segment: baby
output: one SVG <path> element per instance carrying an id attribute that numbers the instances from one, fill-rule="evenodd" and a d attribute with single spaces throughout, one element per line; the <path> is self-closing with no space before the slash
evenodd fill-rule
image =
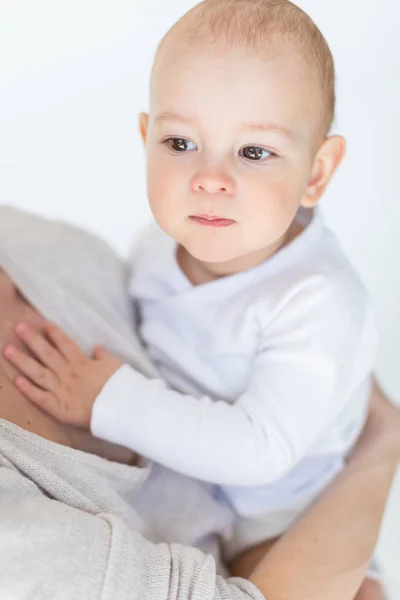
<path id="1" fill-rule="evenodd" d="M 21 322 L 16 331 L 37 360 L 9 345 L 4 354 L 23 374 L 15 382 L 27 397 L 60 420 L 90 428 L 96 436 L 118 443 L 183 474 L 216 484 L 216 491 L 228 499 L 238 515 L 236 551 L 282 533 L 339 472 L 364 423 L 370 391 L 370 376 L 377 345 L 373 314 L 363 288 L 334 237 L 315 208 L 345 153 L 343 137 L 329 135 L 335 108 L 334 62 L 326 42 L 314 23 L 303 11 L 287 0 L 206 0 L 188 12 L 168 33 L 158 48 L 152 73 L 150 113 L 139 118 L 147 153 L 149 202 L 158 225 L 148 232 L 135 252 L 129 289 L 137 310 L 139 332 L 160 378 L 151 380 L 98 347 L 89 358 L 52 323 L 47 326 L 44 338 Z"/>

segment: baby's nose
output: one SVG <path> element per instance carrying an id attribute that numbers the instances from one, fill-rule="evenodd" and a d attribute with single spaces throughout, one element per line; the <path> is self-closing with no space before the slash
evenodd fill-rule
<path id="1" fill-rule="evenodd" d="M 229 175 L 220 171 L 207 170 L 198 173 L 193 177 L 192 184 L 193 190 L 197 192 L 205 192 L 211 194 L 223 193 L 230 194 L 234 194 L 235 184 L 234 178 Z"/>

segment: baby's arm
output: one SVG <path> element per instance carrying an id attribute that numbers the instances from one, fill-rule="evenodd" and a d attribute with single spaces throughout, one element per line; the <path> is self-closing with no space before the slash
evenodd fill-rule
<path id="1" fill-rule="evenodd" d="M 339 286 L 328 287 L 316 278 L 315 282 L 286 303 L 281 315 L 277 315 L 273 323 L 264 328 L 260 315 L 260 343 L 247 390 L 231 405 L 224 401 L 216 401 L 208 396 L 197 398 L 170 390 L 163 380 L 150 380 L 126 365 L 108 381 L 95 403 L 92 418 L 92 429 L 95 435 L 134 448 L 143 455 L 181 473 L 221 485 L 262 485 L 279 479 L 297 463 L 345 407 L 349 392 L 349 381 L 366 380 L 375 358 L 375 330 L 367 308 L 362 305 L 354 307 Z"/>
<path id="2" fill-rule="evenodd" d="M 374 353 L 365 350 L 373 344 L 364 331 L 364 317 L 354 316 L 338 290 L 316 285 L 308 288 L 287 303 L 283 311 L 284 320 L 277 316 L 274 323 L 264 331 L 261 323 L 260 345 L 247 391 L 233 405 L 205 396 L 198 398 L 170 390 L 163 380 L 150 380 L 127 365 L 118 369 L 105 384 L 94 404 L 90 425 L 94 435 L 135 450 L 145 456 L 183 474 L 223 485 L 261 485 L 279 479 L 302 458 L 310 447 L 345 406 L 348 380 L 358 365 L 357 353 L 363 353 L 362 377 L 366 376 L 372 365 Z M 19 386 L 31 399 L 63 421 L 82 410 L 82 395 L 79 390 L 65 395 L 63 413 L 54 409 L 54 395 L 47 394 L 45 403 L 27 392 L 26 387 Z M 87 370 L 86 386 L 91 384 L 95 367 L 104 370 L 101 361 L 97 365 L 85 358 Z M 79 379 L 80 360 L 74 368 L 77 374 L 62 390 L 70 390 Z M 91 408 L 97 394 L 91 400 Z"/>

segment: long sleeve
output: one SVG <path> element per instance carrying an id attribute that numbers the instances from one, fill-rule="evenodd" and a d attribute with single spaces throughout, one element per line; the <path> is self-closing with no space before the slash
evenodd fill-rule
<path id="1" fill-rule="evenodd" d="M 374 322 L 369 306 L 360 305 L 347 295 L 345 287 L 330 285 L 316 277 L 314 282 L 290 299 L 268 328 L 263 329 L 264 314 L 260 313 L 260 342 L 247 391 L 232 405 L 206 396 L 198 398 L 182 394 L 168 388 L 161 379 L 151 380 L 125 365 L 107 383 L 95 403 L 92 420 L 92 430 L 95 435 L 134 449 L 143 455 L 181 473 L 221 485 L 262 485 L 279 479 L 295 465 L 342 412 L 355 388 L 368 376 L 375 358 L 376 342 Z"/>
<path id="2" fill-rule="evenodd" d="M 56 598 L 62 600 L 263 600 L 264 596 L 250 582 L 239 579 L 224 580 L 216 575 L 214 559 L 197 550 L 179 545 L 153 544 L 146 540 L 138 533 L 128 528 L 122 520 L 110 514 L 92 515 L 47 497 L 29 480 L 12 468 L 0 467 L 0 598 L 18 600 L 32 600 L 36 598 Z"/>

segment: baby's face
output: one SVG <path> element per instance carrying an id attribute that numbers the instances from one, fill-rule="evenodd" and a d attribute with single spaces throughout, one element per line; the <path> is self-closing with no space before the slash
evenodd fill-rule
<path id="1" fill-rule="evenodd" d="M 288 230 L 300 205 L 312 206 L 313 200 L 307 193 L 313 166 L 318 102 L 312 96 L 312 86 L 306 72 L 292 57 L 282 55 L 269 60 L 246 55 L 242 52 L 223 51 L 175 46 L 166 50 L 157 63 L 153 80 L 149 121 L 144 123 L 147 151 L 149 201 L 156 220 L 163 229 L 197 259 L 209 263 L 224 263 L 276 246 Z"/>

